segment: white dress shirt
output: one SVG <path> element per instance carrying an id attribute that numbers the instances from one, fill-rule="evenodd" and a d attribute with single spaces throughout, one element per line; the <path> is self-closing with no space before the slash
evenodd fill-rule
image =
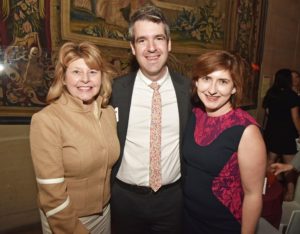
<path id="1" fill-rule="evenodd" d="M 122 161 L 117 176 L 117 178 L 128 184 L 133 184 L 141 186 L 149 186 L 149 177 L 150 157 L 149 153 L 150 145 L 150 132 L 151 110 L 153 90 L 148 86 L 153 82 L 145 77 L 139 69 L 136 77 L 132 96 L 127 133 Z M 175 90 L 168 70 L 165 75 L 157 82 L 161 86 L 159 90 L 161 95 L 162 105 L 162 118 L 161 151 L 162 185 L 173 183 L 181 177 L 180 170 L 179 137 L 179 117 L 177 101 Z"/>

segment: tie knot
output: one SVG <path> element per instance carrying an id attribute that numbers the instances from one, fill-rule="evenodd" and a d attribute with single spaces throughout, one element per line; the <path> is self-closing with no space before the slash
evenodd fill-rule
<path id="1" fill-rule="evenodd" d="M 148 86 L 151 88 L 156 91 L 160 88 L 160 86 L 157 82 L 153 82 Z"/>

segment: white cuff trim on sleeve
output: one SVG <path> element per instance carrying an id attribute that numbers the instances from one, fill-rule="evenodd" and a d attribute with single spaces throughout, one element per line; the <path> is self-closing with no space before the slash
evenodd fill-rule
<path id="1" fill-rule="evenodd" d="M 60 205 L 57 207 L 53 209 L 48 211 L 47 213 L 46 211 L 46 217 L 48 218 L 52 216 L 61 211 L 69 205 L 70 201 L 69 196 L 68 196 L 65 202 Z"/>
<path id="2" fill-rule="evenodd" d="M 37 182 L 40 184 L 56 184 L 64 182 L 64 178 L 63 177 L 61 178 L 45 179 L 36 178 Z"/>

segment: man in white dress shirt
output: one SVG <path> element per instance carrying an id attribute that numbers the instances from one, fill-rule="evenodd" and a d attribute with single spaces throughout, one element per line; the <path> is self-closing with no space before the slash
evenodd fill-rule
<path id="1" fill-rule="evenodd" d="M 112 212 L 112 229 L 114 234 L 145 234 L 149 233 L 162 234 L 171 234 L 182 233 L 182 213 L 181 166 L 181 145 L 184 128 L 188 119 L 191 108 L 190 103 L 189 89 L 190 83 L 188 79 L 171 70 L 167 66 L 168 54 L 171 50 L 170 29 L 161 10 L 153 6 L 146 6 L 136 11 L 132 16 L 129 28 L 130 45 L 139 65 L 138 71 L 114 80 L 111 103 L 116 111 L 118 122 L 118 134 L 121 146 L 121 157 L 113 169 L 111 206 Z M 153 91 L 149 86 L 152 82 L 156 82 L 160 86 L 159 91 L 161 98 L 161 136 L 160 159 L 161 187 L 156 191 L 150 187 L 150 140 L 151 110 Z"/>

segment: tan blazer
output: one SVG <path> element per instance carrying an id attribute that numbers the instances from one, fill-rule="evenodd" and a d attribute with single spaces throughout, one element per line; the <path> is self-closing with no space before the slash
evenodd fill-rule
<path id="1" fill-rule="evenodd" d="M 120 149 L 116 131 L 116 121 L 113 108 L 110 106 L 105 109 L 101 108 L 101 97 L 97 99 L 97 104 L 100 111 L 96 116 L 93 112 L 84 110 L 82 102 L 66 93 L 64 93 L 56 102 L 49 105 L 39 112 L 33 115 L 30 130 L 30 142 L 32 159 L 37 179 L 38 191 L 38 202 L 41 209 L 45 214 L 51 228 L 54 233 L 88 233 L 87 229 L 79 222 L 78 217 L 87 216 L 100 213 L 105 205 L 109 202 L 110 196 L 110 180 L 111 168 L 118 158 Z"/>

